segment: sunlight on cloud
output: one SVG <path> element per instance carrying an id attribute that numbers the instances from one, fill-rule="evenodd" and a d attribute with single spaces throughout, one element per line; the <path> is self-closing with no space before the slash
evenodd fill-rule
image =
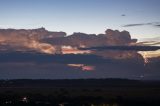
<path id="1" fill-rule="evenodd" d="M 160 50 L 155 50 L 157 51 L 141 51 L 137 52 L 140 53 L 144 58 L 145 63 L 148 63 L 150 61 L 147 59 L 151 58 L 158 57 L 160 56 Z M 153 41 L 145 41 L 136 43 L 136 45 L 141 46 L 160 46 L 160 42 L 159 41 L 155 41 L 151 40 Z"/>
<path id="2" fill-rule="evenodd" d="M 69 46 L 62 46 L 62 54 L 87 54 L 92 52 L 89 50 L 79 50 L 75 47 Z"/>
<path id="3" fill-rule="evenodd" d="M 30 44 L 26 45 L 27 46 L 32 49 L 35 49 L 43 53 L 52 54 L 54 54 L 56 50 L 55 49 L 52 45 L 45 43 L 41 43 L 37 41 L 33 40 Z"/>
<path id="4" fill-rule="evenodd" d="M 66 64 L 71 67 L 79 68 L 83 71 L 91 71 L 95 70 L 95 66 L 86 65 L 82 64 Z"/>

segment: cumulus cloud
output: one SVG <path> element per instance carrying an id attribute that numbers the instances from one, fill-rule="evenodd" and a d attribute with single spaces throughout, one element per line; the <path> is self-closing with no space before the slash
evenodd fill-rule
<path id="1" fill-rule="evenodd" d="M 131 39 L 130 33 L 127 31 L 121 31 L 108 29 L 104 32 L 106 33 L 95 35 L 97 34 L 93 34 L 77 33 L 73 33 L 72 35 L 64 37 L 54 38 L 45 38 L 41 40 L 41 42 L 50 43 L 48 44 L 57 45 L 63 47 L 70 47 L 68 50 L 62 49 L 62 53 L 81 53 L 83 52 L 76 49 L 81 48 L 97 47 L 108 46 L 127 46 L 136 44 L 137 40 L 138 39 Z M 83 53 L 97 54 L 96 55 L 102 56 L 106 58 L 118 59 L 135 58 L 139 58 L 139 54 L 136 52 L 127 50 L 129 51 L 126 52 L 119 49 L 119 51 L 97 51 L 91 51 L 85 50 L 87 51 Z M 113 54 L 115 55 L 112 55 Z"/>
<path id="2" fill-rule="evenodd" d="M 160 47 L 151 47 L 149 44 L 147 47 L 145 43 L 137 43 L 137 39 L 132 39 L 130 33 L 127 31 L 121 31 L 108 29 L 104 33 L 96 35 L 97 34 L 74 33 L 67 37 L 65 32 L 52 32 L 48 31 L 43 28 L 33 29 L 28 30 L 22 29 L 18 30 L 14 29 L 0 29 L 0 67 L 2 70 L 0 75 L 1 78 L 5 76 L 9 76 L 11 78 L 13 74 L 15 79 L 18 73 L 23 74 L 23 78 L 28 74 L 27 78 L 59 78 L 100 78 L 105 77 L 103 78 L 110 77 L 125 77 L 130 78 L 134 75 L 137 77 L 142 75 L 147 65 L 144 66 L 144 59 L 138 51 L 143 51 L 156 50 L 160 48 Z M 12 70 L 14 70 L 10 76 L 8 74 Z M 18 78 L 22 78 L 20 74 Z M 34 76 L 29 76 L 34 73 Z M 153 68 L 150 65 L 149 68 Z"/>
<path id="3" fill-rule="evenodd" d="M 131 43 L 132 41 L 130 34 L 128 31 L 124 31 L 120 32 L 121 31 L 115 30 L 107 29 L 105 32 L 108 39 L 108 41 L 110 44 L 111 45 L 127 45 Z"/>
<path id="4" fill-rule="evenodd" d="M 129 33 L 130 32 L 124 31 L 121 32 L 117 30 L 113 30 L 109 29 L 105 31 L 105 34 L 97 34 L 99 35 L 93 34 L 78 33 L 74 33 L 71 35 L 66 37 L 56 38 L 50 38 L 52 39 L 48 38 L 42 39 L 42 42 L 51 43 L 49 44 L 58 45 L 63 45 L 77 47 L 85 46 L 88 47 L 98 46 L 113 45 L 128 45 L 130 43 L 136 42 L 136 40 L 135 39 L 131 39 L 131 37 Z"/>
<path id="5" fill-rule="evenodd" d="M 47 38 L 63 37 L 67 35 L 66 34 L 65 32 L 50 32 L 44 29 L 44 28 L 41 28 L 37 29 L 33 29 L 29 30 L 21 29 L 18 30 L 14 29 L 0 29 L 0 50 L 4 50 L 11 51 L 9 50 L 20 51 L 34 51 L 46 53 L 53 54 L 56 52 L 56 47 L 53 46 L 53 45 L 46 43 L 40 42 L 40 39 Z"/>
<path id="6" fill-rule="evenodd" d="M 130 59 L 137 58 L 141 62 L 142 58 L 137 51 L 142 50 L 148 50 L 152 48 L 146 47 L 139 47 L 133 46 L 138 41 L 135 39 L 131 39 L 131 34 L 127 31 L 121 31 L 108 29 L 104 32 L 106 33 L 96 35 L 96 34 L 75 33 L 67 37 L 65 32 L 52 32 L 48 31 L 43 28 L 38 29 L 27 30 L 23 29 L 18 30 L 14 29 L 1 29 L 0 32 L 0 46 L 1 50 L 8 49 L 8 51 L 32 51 L 51 54 L 91 54 L 101 56 L 104 58 L 109 59 L 107 58 L 114 59 Z M 82 48 L 95 49 L 97 50 L 80 50 L 77 48 Z M 106 50 L 101 50 L 104 49 Z M 118 51 L 113 51 L 116 50 Z"/>
<path id="7" fill-rule="evenodd" d="M 130 45 L 136 44 L 137 40 L 135 39 L 131 39 L 130 33 L 127 31 L 122 31 L 107 29 L 104 34 L 100 34 L 96 35 L 96 34 L 75 33 L 67 37 L 65 32 L 52 32 L 48 31 L 43 28 L 38 28 L 40 29 L 34 29 L 28 30 L 22 29 L 18 30 L 14 29 L 0 29 L 0 50 L 15 51 L 32 51 L 44 53 L 53 54 L 93 54 L 97 55 L 102 56 L 105 58 L 119 59 L 134 58 L 139 58 L 138 52 L 132 51 L 134 47 L 130 47 Z M 104 46 L 111 50 L 111 51 L 92 51 L 88 50 L 84 51 L 85 50 L 79 50 L 78 48 L 100 47 L 104 47 Z M 118 49 L 120 51 L 112 51 L 114 49 Z M 141 48 L 139 47 L 135 48 L 133 50 Z M 123 46 L 129 46 L 128 48 Z M 129 51 L 124 51 L 124 49 Z"/>

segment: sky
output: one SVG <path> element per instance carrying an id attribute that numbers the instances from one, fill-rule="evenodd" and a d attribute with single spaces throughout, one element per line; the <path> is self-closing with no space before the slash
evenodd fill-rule
<path id="1" fill-rule="evenodd" d="M 51 31 L 64 31 L 69 35 L 74 32 L 95 33 L 97 34 L 102 33 L 107 29 L 117 29 L 121 31 L 126 30 L 130 32 L 133 38 L 139 38 L 137 39 L 160 37 L 160 16 L 159 12 L 160 8 L 160 0 L 0 0 L 0 14 L 1 12 L 0 21 L 0 28 L 15 28 L 22 29 L 20 28 L 29 29 L 44 27 Z"/>

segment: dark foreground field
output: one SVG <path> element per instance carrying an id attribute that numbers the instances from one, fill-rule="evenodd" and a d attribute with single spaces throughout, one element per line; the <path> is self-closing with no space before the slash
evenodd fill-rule
<path id="1" fill-rule="evenodd" d="M 134 80 L 116 79 L 78 79 L 76 80 L 0 80 L 0 106 L 160 106 L 160 82 L 158 81 L 138 81 Z"/>

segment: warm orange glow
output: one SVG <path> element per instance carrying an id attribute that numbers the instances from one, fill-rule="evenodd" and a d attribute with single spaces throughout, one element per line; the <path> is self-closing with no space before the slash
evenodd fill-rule
<path id="1" fill-rule="evenodd" d="M 156 50 L 158 51 L 141 51 L 137 52 L 139 53 L 143 56 L 144 60 L 144 64 L 150 63 L 149 62 L 148 58 L 159 57 L 160 55 L 160 50 Z M 135 44 L 137 45 L 142 46 L 160 46 L 160 42 L 154 41 L 147 41 L 143 42 L 139 42 Z"/>
<path id="2" fill-rule="evenodd" d="M 146 52 L 146 57 L 150 58 L 155 57 L 159 57 L 160 55 L 160 50 L 156 50 L 158 51 L 150 51 Z"/>
<path id="3" fill-rule="evenodd" d="M 149 63 L 149 62 L 148 58 L 159 57 L 160 55 L 160 50 L 156 50 L 158 51 L 140 51 L 139 53 L 143 56 L 144 60 L 144 62 L 145 64 Z"/>
<path id="4" fill-rule="evenodd" d="M 23 46 L 26 50 L 31 49 L 44 53 L 53 54 L 55 53 L 55 49 L 51 44 L 43 43 L 39 42 L 36 38 L 32 37 L 21 36 L 15 35 L 13 35 L 9 37 L 7 36 L 0 36 L 0 44 L 5 45 L 5 44 L 10 45 L 14 48 L 15 48 L 15 50 L 19 48 L 17 47 L 22 47 L 23 49 Z"/>
<path id="5" fill-rule="evenodd" d="M 82 64 L 68 64 L 68 66 L 73 67 L 81 68 L 81 70 L 86 71 L 91 71 L 95 70 L 95 67 L 93 66 L 89 66 Z"/>
<path id="6" fill-rule="evenodd" d="M 144 42 L 139 42 L 135 44 L 138 45 L 142 45 L 145 46 L 143 45 L 150 46 L 160 46 L 160 42 L 158 41 L 146 41 Z"/>
<path id="7" fill-rule="evenodd" d="M 56 50 L 55 49 L 52 45 L 45 43 L 41 43 L 37 41 L 33 40 L 28 46 L 28 47 L 33 48 L 41 52 L 49 54 L 54 54 Z"/>
<path id="8" fill-rule="evenodd" d="M 2 37 L 0 37 L 0 43 L 5 41 L 6 40 Z"/>
<path id="9" fill-rule="evenodd" d="M 75 47 L 67 46 L 62 46 L 62 54 L 84 54 L 91 53 L 91 51 L 87 50 L 79 50 Z"/>
<path id="10" fill-rule="evenodd" d="M 75 67 L 82 67 L 84 65 L 82 64 L 68 64 L 68 66 Z"/>
<path id="11" fill-rule="evenodd" d="M 82 69 L 84 71 L 91 71 L 95 69 L 95 67 L 93 66 L 83 66 Z"/>
<path id="12" fill-rule="evenodd" d="M 142 55 L 144 59 L 144 65 L 148 63 L 149 63 L 148 57 L 147 56 L 147 52 L 143 52 L 143 55 Z"/>

